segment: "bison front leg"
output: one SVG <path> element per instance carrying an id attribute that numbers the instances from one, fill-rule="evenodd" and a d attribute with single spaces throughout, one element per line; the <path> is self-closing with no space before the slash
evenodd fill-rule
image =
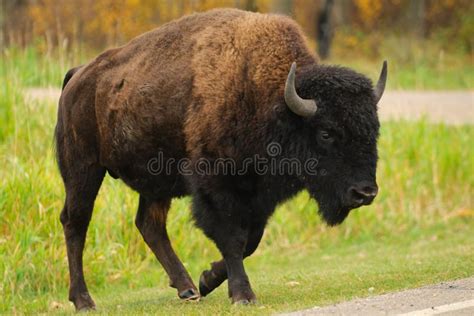
<path id="1" fill-rule="evenodd" d="M 167 273 L 170 279 L 170 286 L 178 289 L 178 295 L 181 299 L 188 300 L 198 300 L 200 296 L 188 273 L 174 251 L 169 240 L 166 228 L 167 213 L 170 206 L 170 200 L 160 201 L 150 201 L 141 196 L 140 197 L 139 207 L 136 219 L 136 225 L 147 244 L 153 252 Z"/>
<path id="2" fill-rule="evenodd" d="M 216 262 L 211 263 L 211 269 L 203 271 L 200 278 L 199 283 L 199 288 L 201 296 L 206 296 L 223 283 L 228 278 L 226 264 L 224 259 Z M 249 230 L 246 247 L 244 253 L 244 258 L 245 258 L 253 254 L 261 240 L 264 231 L 265 223 L 258 223 Z"/>
<path id="3" fill-rule="evenodd" d="M 249 280 L 244 268 L 243 259 L 248 240 L 248 236 L 249 230 L 236 213 L 227 213 L 209 212 L 205 211 L 200 215 L 207 215 L 205 219 L 199 215 L 196 217 L 198 225 L 203 229 L 207 236 L 213 240 L 220 251 L 223 257 L 228 280 L 228 293 L 233 303 L 246 304 L 251 303 L 256 301 L 256 297 L 251 288 Z M 215 269 L 220 271 L 221 283 L 225 273 L 220 263 L 214 266 Z"/>
<path id="4" fill-rule="evenodd" d="M 243 259 L 244 252 L 247 241 L 248 232 L 244 229 L 231 225 L 227 226 L 223 225 L 227 229 L 221 229 L 218 237 L 214 240 L 216 243 L 224 258 L 227 271 L 228 281 L 228 290 L 229 296 L 232 300 L 232 303 L 245 304 L 251 303 L 256 301 L 256 297 L 251 288 L 249 280 L 244 268 Z"/>

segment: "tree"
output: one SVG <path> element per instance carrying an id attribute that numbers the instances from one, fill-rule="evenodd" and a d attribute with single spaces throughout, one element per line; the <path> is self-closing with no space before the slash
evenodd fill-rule
<path id="1" fill-rule="evenodd" d="M 274 0 L 272 6 L 272 11 L 278 13 L 289 15 L 293 14 L 292 13 L 293 5 L 292 0 Z"/>
<path id="2" fill-rule="evenodd" d="M 420 37 L 424 37 L 426 33 L 425 22 L 425 0 L 417 0 L 415 1 L 410 1 L 408 11 L 408 23 L 415 34 L 415 35 Z"/>
<path id="3" fill-rule="evenodd" d="M 333 30 L 332 15 L 332 11 L 334 4 L 334 0 L 326 0 L 323 8 L 317 20 L 317 34 L 318 50 L 319 56 L 323 59 L 328 58 L 330 53 L 330 47 L 332 42 L 333 34 Z"/>

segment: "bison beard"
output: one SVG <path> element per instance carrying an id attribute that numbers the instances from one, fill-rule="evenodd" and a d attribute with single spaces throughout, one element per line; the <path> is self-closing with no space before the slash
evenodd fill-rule
<path id="1" fill-rule="evenodd" d="M 70 277 L 69 298 L 78 310 L 96 308 L 84 280 L 82 255 L 96 195 L 107 172 L 141 194 L 135 223 L 144 240 L 164 268 L 180 299 L 195 300 L 208 294 L 228 278 L 229 297 L 236 303 L 248 303 L 256 300 L 243 266 L 243 259 L 255 251 L 262 237 L 266 223 L 277 205 L 304 189 L 310 191 L 320 205 L 319 212 L 329 225 L 340 224 L 352 209 L 371 203 L 377 192 L 375 180 L 379 123 L 376 105 L 384 90 L 386 77 L 386 64 L 375 88 L 367 77 L 346 68 L 321 65 L 308 47 L 299 26 L 288 17 L 253 13 L 229 9 L 221 9 L 188 16 L 141 35 L 122 47 L 107 50 L 89 63 L 71 70 L 66 75 L 59 104 L 55 136 L 58 164 L 66 192 L 65 202 L 60 218 L 65 234 Z M 283 158 L 316 159 L 330 171 L 326 177 L 319 178 L 306 175 L 258 174 L 251 165 L 247 174 L 223 176 L 212 172 L 201 175 L 184 173 L 176 166 L 159 175 L 150 171 L 149 164 L 160 150 L 166 159 L 187 160 L 193 165 L 202 158 L 212 162 L 221 157 L 239 162 L 247 157 L 264 156 L 269 143 L 280 144 Z M 193 196 L 192 211 L 197 224 L 216 245 L 222 254 L 222 259 L 213 263 L 210 269 L 203 272 L 199 281 L 199 293 L 184 266 L 174 252 L 166 230 L 166 221 L 171 199 L 187 195 Z"/>
<path id="2" fill-rule="evenodd" d="M 354 207 L 350 207 L 350 205 L 346 200 L 340 184 L 338 185 L 334 180 L 335 175 L 327 174 L 324 176 L 320 176 L 313 180 L 315 184 L 314 185 L 308 184 L 310 194 L 315 199 L 318 204 L 318 210 L 319 214 L 326 223 L 331 226 L 335 226 L 340 224 L 345 220 L 349 213 Z M 335 170 L 331 173 L 337 172 Z"/>
<path id="3" fill-rule="evenodd" d="M 317 193 L 313 193 L 313 197 L 314 196 L 318 204 L 319 208 L 319 213 L 323 219 L 328 225 L 333 226 L 341 224 L 346 218 L 351 210 L 351 207 L 345 207 L 336 199 Z"/>
<path id="4" fill-rule="evenodd" d="M 348 215 L 351 209 L 347 207 L 345 208 L 341 208 L 341 207 L 337 209 L 333 208 L 331 208 L 331 206 L 326 207 L 325 203 L 321 207 L 321 203 L 319 203 L 319 207 L 320 207 L 319 211 L 328 225 L 333 226 L 341 224 L 345 219 Z M 334 210 L 332 211 L 329 210 Z"/>

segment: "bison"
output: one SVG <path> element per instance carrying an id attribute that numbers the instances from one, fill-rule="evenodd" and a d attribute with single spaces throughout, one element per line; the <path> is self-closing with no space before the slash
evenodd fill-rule
<path id="1" fill-rule="evenodd" d="M 176 288 L 180 299 L 195 300 L 207 295 L 227 279 L 229 296 L 234 303 L 248 303 L 256 300 L 242 261 L 254 252 L 262 237 L 266 223 L 277 205 L 305 188 L 318 203 L 320 216 L 330 225 L 340 224 L 351 210 L 371 203 L 377 193 L 376 174 L 378 126 L 377 105 L 384 90 L 387 74 L 385 61 L 375 88 L 368 78 L 347 68 L 321 64 L 308 47 L 299 26 L 287 16 L 253 13 L 232 9 L 220 9 L 183 17 L 137 37 L 124 46 L 106 51 L 86 65 L 72 69 L 66 74 L 60 99 L 55 136 L 58 163 L 66 193 L 65 204 L 60 216 L 66 240 L 70 277 L 69 298 L 78 310 L 96 308 L 84 281 L 82 257 L 86 235 L 96 196 L 106 173 L 120 179 L 140 195 L 136 224 L 142 236 L 168 274 L 171 286 Z M 217 246 L 223 257 L 200 275 L 199 292 L 185 268 L 173 250 L 165 227 L 171 198 L 192 195 L 192 213 L 196 224 Z M 239 168 L 245 164 L 244 172 L 225 172 L 211 168 L 195 173 L 202 161 L 211 164 L 225 158 Z M 303 168 L 296 173 L 271 159 L 281 162 L 285 159 L 314 162 L 316 172 Z M 157 172 L 150 162 L 156 163 L 158 153 L 164 163 L 186 159 L 185 164 L 168 164 L 165 172 Z M 263 166 L 272 167 L 272 171 L 260 172 L 262 161 L 247 160 L 256 155 L 263 159 Z M 276 152 L 268 147 L 275 144 Z"/>

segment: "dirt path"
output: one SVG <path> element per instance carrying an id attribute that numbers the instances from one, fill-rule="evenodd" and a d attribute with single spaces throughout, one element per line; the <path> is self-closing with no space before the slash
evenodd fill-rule
<path id="1" fill-rule="evenodd" d="M 27 98 L 38 99 L 54 100 L 58 100 L 60 96 L 61 90 L 56 88 L 27 88 L 26 90 L 26 94 Z"/>
<path id="2" fill-rule="evenodd" d="M 432 122 L 442 122 L 453 125 L 466 124 L 474 124 L 474 91 L 387 91 L 382 98 L 379 107 L 379 113 L 381 120 L 398 119 L 416 120 L 425 117 Z"/>
<path id="3" fill-rule="evenodd" d="M 450 282 L 444 282 L 435 285 L 388 294 L 361 299 L 357 299 L 350 301 L 325 307 L 317 307 L 302 311 L 286 314 L 288 316 L 306 316 L 329 315 L 394 315 L 412 316 L 433 315 L 453 316 L 451 315 L 474 315 L 474 277 Z"/>
<path id="4" fill-rule="evenodd" d="M 380 120 L 385 121 L 391 119 L 396 119 L 417 120 L 425 116 L 430 122 L 442 122 L 453 125 L 466 124 L 474 124 L 474 91 L 387 91 L 384 95 L 379 105 L 379 110 Z M 60 89 L 50 88 L 31 88 L 27 90 L 27 95 L 32 98 L 58 100 L 60 93 Z"/>

